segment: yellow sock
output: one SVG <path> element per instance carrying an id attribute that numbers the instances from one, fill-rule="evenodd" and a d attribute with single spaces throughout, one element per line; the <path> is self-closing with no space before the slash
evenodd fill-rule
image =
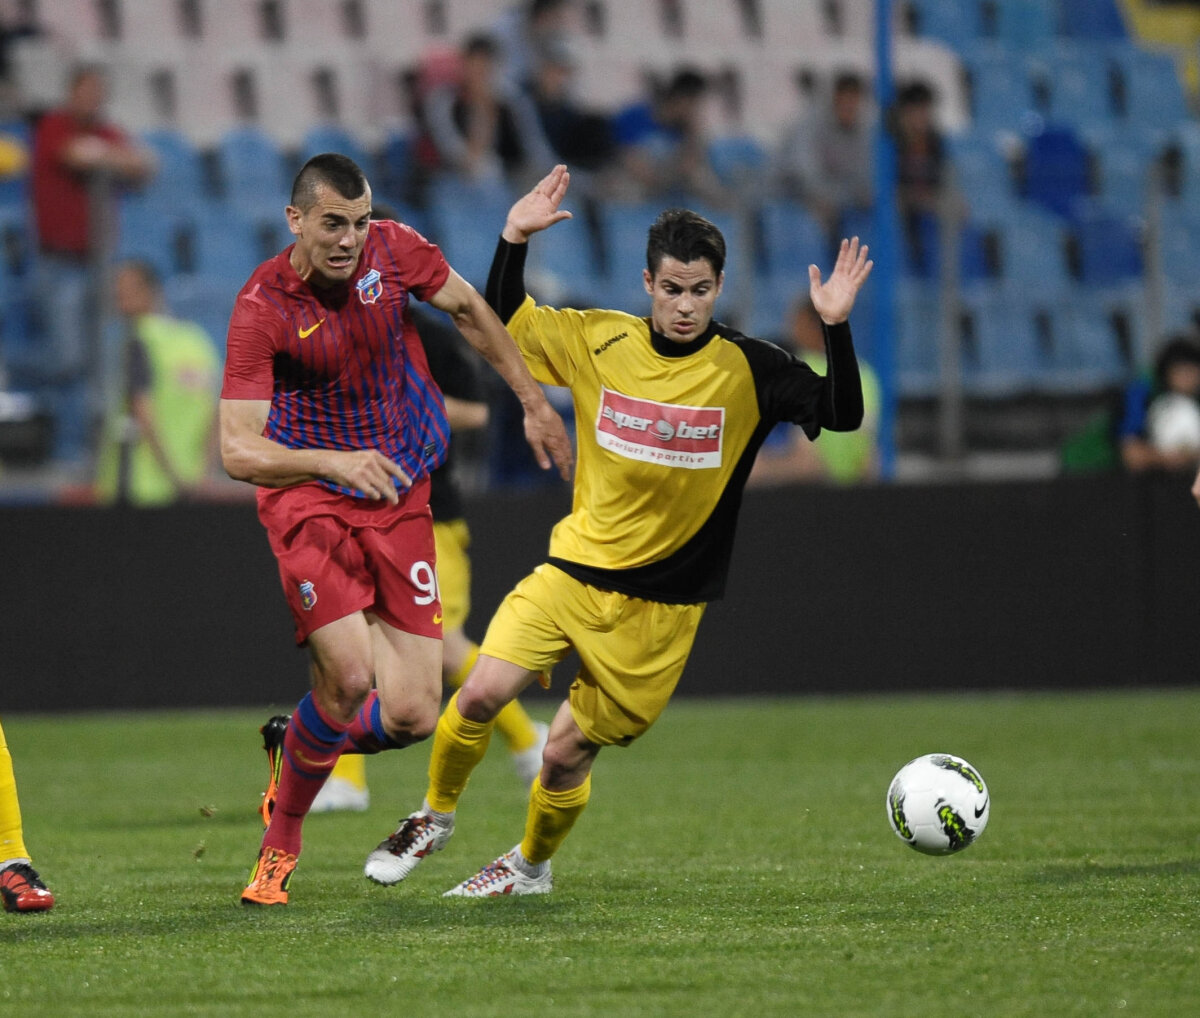
<path id="1" fill-rule="evenodd" d="M 590 772 L 582 784 L 576 788 L 563 791 L 550 791 L 545 789 L 539 779 L 535 779 L 531 788 L 525 833 L 520 847 L 521 853 L 528 862 L 535 864 L 550 859 L 557 851 L 586 806 L 590 796 Z"/>
<path id="2" fill-rule="evenodd" d="M 365 763 L 365 756 L 358 753 L 343 753 L 338 759 L 330 774 L 330 778 L 338 778 L 351 784 L 359 790 L 365 790 L 367 786 Z"/>
<path id="3" fill-rule="evenodd" d="M 30 858 L 23 839 L 23 829 L 11 756 L 7 746 L 2 727 L 0 727 L 0 862 L 15 859 Z"/>
<path id="4" fill-rule="evenodd" d="M 429 769 L 429 783 L 426 799 L 432 809 L 439 812 L 453 812 L 473 770 L 485 754 L 493 726 L 491 722 L 481 724 L 464 718 L 458 711 L 456 692 L 440 717 L 435 731 Z"/>
<path id="5" fill-rule="evenodd" d="M 538 741 L 538 734 L 530 717 L 518 701 L 513 700 L 502 709 L 493 721 L 495 729 L 502 737 L 511 753 L 520 753 L 533 747 Z M 446 678 L 447 683 L 456 689 L 461 688 L 479 656 L 479 646 L 473 643 L 471 649 L 462 666 L 452 675 Z"/>

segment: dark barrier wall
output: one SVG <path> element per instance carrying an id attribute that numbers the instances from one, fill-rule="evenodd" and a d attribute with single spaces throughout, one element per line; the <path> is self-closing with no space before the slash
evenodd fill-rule
<path id="1" fill-rule="evenodd" d="M 1200 658 L 1200 511 L 1188 494 L 1188 478 L 1104 479 L 1044 483 L 886 487 L 840 490 L 805 487 L 747 493 L 727 597 L 708 609 L 681 694 L 762 693 L 1181 684 L 1195 682 Z M 306 656 L 295 648 L 274 565 L 252 506 L 204 506 L 145 512 L 62 508 L 0 509 L 0 711 L 102 708 L 292 704 L 307 687 Z M 483 497 L 470 505 L 475 575 L 471 633 L 478 638 L 492 608 L 509 587 L 544 556 L 550 526 L 569 506 L 566 491 Z M 571 675 L 565 666 L 555 674 L 556 690 L 564 691 Z"/>

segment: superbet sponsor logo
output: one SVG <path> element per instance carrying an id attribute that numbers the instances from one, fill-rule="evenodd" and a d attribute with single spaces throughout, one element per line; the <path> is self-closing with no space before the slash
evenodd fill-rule
<path id="1" fill-rule="evenodd" d="M 603 388 L 596 424 L 597 442 L 600 446 L 626 458 L 692 469 L 720 467 L 725 411 L 724 407 L 696 407 L 668 404 L 626 396 Z"/>

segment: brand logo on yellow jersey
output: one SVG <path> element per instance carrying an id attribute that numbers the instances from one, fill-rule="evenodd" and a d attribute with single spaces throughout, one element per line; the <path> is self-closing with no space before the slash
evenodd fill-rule
<path id="1" fill-rule="evenodd" d="M 630 397 L 605 388 L 601 392 L 601 400 L 596 422 L 596 439 L 599 446 L 626 458 L 692 469 L 720 467 L 722 460 L 722 438 L 725 420 L 725 408 L 684 406 Z"/>

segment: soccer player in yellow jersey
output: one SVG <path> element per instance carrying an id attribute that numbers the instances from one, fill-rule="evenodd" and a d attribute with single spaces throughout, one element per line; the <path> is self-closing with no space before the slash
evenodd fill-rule
<path id="1" fill-rule="evenodd" d="M 50 910 L 55 900 L 33 866 L 23 839 L 23 828 L 12 762 L 2 727 L 0 727 L 0 897 L 7 912 L 32 912 Z"/>
<path id="2" fill-rule="evenodd" d="M 823 376 L 777 346 L 743 336 L 712 318 L 724 278 L 725 242 L 717 227 L 692 211 L 676 209 L 663 212 L 649 229 L 644 285 L 651 302 L 649 318 L 608 310 L 561 310 L 537 306 L 524 290 L 523 267 L 528 238 L 571 215 L 561 207 L 570 177 L 560 165 L 509 209 L 485 295 L 511 332 L 537 380 L 570 388 L 574 400 L 578 447 L 572 511 L 552 529 L 548 559 L 517 585 L 492 617 L 475 668 L 442 713 L 435 732 L 426 802 L 366 859 L 366 876 L 386 885 L 402 880 L 428 854 L 444 847 L 453 831 L 456 806 L 473 768 L 483 756 L 498 711 L 536 679 L 548 684 L 551 668 L 573 648 L 581 667 L 551 724 L 540 775 L 531 788 L 524 836 L 519 844 L 446 893 L 471 897 L 550 892 L 550 861 L 588 802 L 592 764 L 603 745 L 627 746 L 650 727 L 668 702 L 686 663 L 705 604 L 723 592 L 743 486 L 760 443 L 777 421 L 792 421 L 814 440 L 822 430 L 847 431 L 858 427 L 863 415 L 862 391 L 847 317 L 873 265 L 857 238 L 843 240 L 830 278 L 809 265 L 810 295 L 825 327 L 827 366 Z"/>

